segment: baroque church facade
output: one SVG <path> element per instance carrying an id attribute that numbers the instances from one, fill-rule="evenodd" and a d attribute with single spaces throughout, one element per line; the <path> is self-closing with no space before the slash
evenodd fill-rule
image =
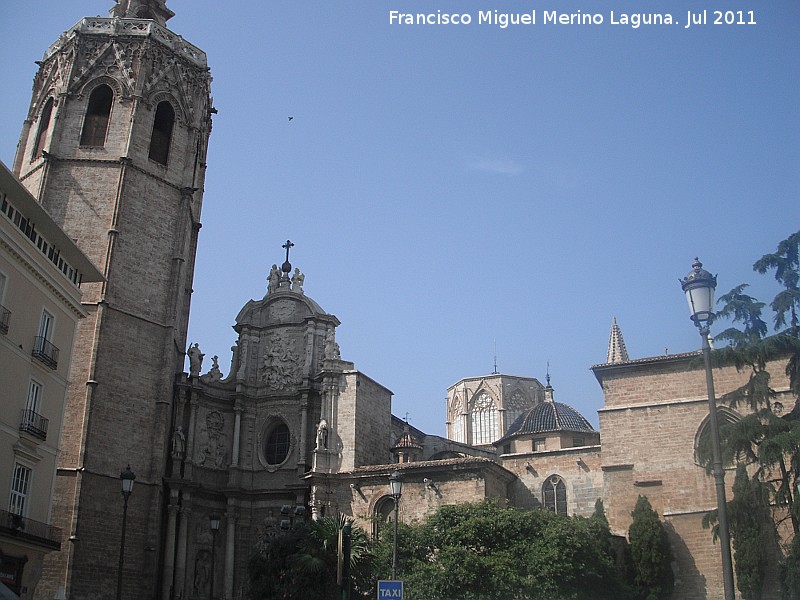
<path id="1" fill-rule="evenodd" d="M 630 360 L 615 322 L 606 363 L 592 367 L 605 395 L 598 432 L 576 410 L 557 400 L 551 381 L 500 374 L 464 378 L 447 390 L 447 437 L 428 435 L 391 415 L 392 392 L 344 359 L 335 338 L 339 321 L 307 295 L 304 274 L 290 263 L 290 241 L 281 267 L 273 265 L 263 297 L 246 303 L 234 321 L 238 337 L 227 374 L 214 356 L 208 364 L 198 343 L 189 345 L 186 335 L 213 103 L 205 54 L 165 26 L 172 13 L 162 0 L 117 0 L 108 18 L 84 18 L 49 47 L 40 65 L 13 167 L 14 174 L 102 272 L 105 281 L 83 284 L 82 306 L 87 315 L 77 326 L 54 490 L 52 522 L 62 530 L 61 550 L 47 555 L 36 599 L 92 600 L 113 595 L 121 515 L 119 470 L 135 458 L 136 498 L 129 509 L 122 597 L 164 599 L 243 598 L 249 552 L 259 532 L 297 519 L 344 513 L 368 531 L 378 519 L 389 518 L 393 505 L 386 480 L 396 470 L 405 478 L 399 518 L 410 523 L 443 505 L 498 497 L 520 507 L 542 507 L 569 515 L 590 515 L 598 498 L 603 498 L 614 533 L 625 536 L 637 496 L 647 495 L 667 524 L 675 556 L 676 598 L 704 599 L 722 596 L 718 548 L 700 524 L 703 514 L 715 506 L 713 484 L 693 455 L 706 426 L 705 376 L 692 354 Z M 730 366 L 715 373 L 720 394 L 733 388 L 745 377 Z"/>

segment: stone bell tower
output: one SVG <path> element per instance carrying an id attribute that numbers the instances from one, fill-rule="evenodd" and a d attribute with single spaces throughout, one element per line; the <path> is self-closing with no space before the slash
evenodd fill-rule
<path id="1" fill-rule="evenodd" d="M 83 284 L 83 302 L 89 315 L 79 326 L 74 348 L 54 500 L 53 522 L 64 530 L 61 552 L 50 556 L 36 598 L 96 599 L 114 597 L 123 508 L 119 474 L 129 463 L 137 479 L 129 501 L 122 587 L 125 598 L 155 598 L 160 592 L 164 503 L 162 483 L 167 461 L 173 380 L 182 371 L 211 119 L 210 76 L 205 53 L 165 27 L 172 13 L 161 0 L 118 0 L 107 18 L 84 18 L 59 37 L 45 53 L 34 80 L 32 99 L 12 170 L 105 275 L 103 284 Z"/>

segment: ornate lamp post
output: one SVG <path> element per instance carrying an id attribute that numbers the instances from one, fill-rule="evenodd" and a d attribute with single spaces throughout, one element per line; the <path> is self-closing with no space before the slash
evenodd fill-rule
<path id="1" fill-rule="evenodd" d="M 391 493 L 394 500 L 394 529 L 393 542 L 392 565 L 392 580 L 396 580 L 397 562 L 398 519 L 399 513 L 399 502 L 401 495 L 403 482 L 399 472 L 396 469 L 389 478 Z"/>
<path id="2" fill-rule="evenodd" d="M 216 513 L 212 513 L 209 518 L 212 535 L 211 569 L 210 584 L 210 598 L 214 598 L 215 559 L 216 536 L 220 526 L 221 517 Z"/>
<path id="3" fill-rule="evenodd" d="M 680 282 L 689 304 L 692 320 L 700 331 L 705 366 L 709 409 L 709 423 L 712 435 L 712 464 L 716 490 L 724 591 L 724 600 L 734 600 L 735 593 L 727 512 L 723 465 L 721 455 L 720 435 L 710 356 L 710 346 L 709 341 L 710 325 L 714 317 L 713 306 L 716 277 L 703 269 L 700 260 L 695 258 L 691 272 Z"/>
<path id="4" fill-rule="evenodd" d="M 126 471 L 121 472 L 120 477 L 124 502 L 120 548 L 117 583 L 116 599 L 121 600 L 122 594 L 122 584 L 124 560 L 124 553 L 126 533 L 127 517 L 128 501 L 133 489 L 134 482 L 136 477 L 128 464 Z"/>

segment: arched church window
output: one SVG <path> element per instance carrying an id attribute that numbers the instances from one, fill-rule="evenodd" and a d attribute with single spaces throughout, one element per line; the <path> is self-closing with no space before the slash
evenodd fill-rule
<path id="1" fill-rule="evenodd" d="M 471 415 L 473 440 L 473 444 L 478 445 L 491 443 L 499 437 L 497 434 L 498 418 L 497 408 L 494 401 L 489 395 L 484 393 L 479 396 L 473 407 Z"/>
<path id="2" fill-rule="evenodd" d="M 149 150 L 149 158 L 163 165 L 167 164 L 171 140 L 175 118 L 175 112 L 170 103 L 166 101 L 162 101 L 157 105 L 154 121 Z"/>
<path id="3" fill-rule="evenodd" d="M 712 454 L 712 434 L 710 426 L 710 417 L 706 416 L 699 427 L 695 436 L 695 460 L 696 464 L 703 466 L 710 462 L 710 458 Z M 720 428 L 739 421 L 740 417 L 733 411 L 725 407 L 719 407 L 717 410 L 717 420 Z M 734 456 L 727 456 L 723 455 L 722 459 L 725 467 L 731 467 L 735 465 Z M 710 457 L 706 461 L 705 457 Z"/>
<path id="4" fill-rule="evenodd" d="M 564 482 L 558 475 L 553 475 L 546 480 L 543 487 L 543 503 L 546 509 L 550 510 L 558 514 L 567 516 L 567 502 L 566 487 Z"/>
<path id="5" fill-rule="evenodd" d="M 376 503 L 373 524 L 373 536 L 376 540 L 380 533 L 382 527 L 389 523 L 393 522 L 394 516 L 394 498 L 387 496 L 382 498 Z"/>
<path id="6" fill-rule="evenodd" d="M 40 116 L 35 146 L 30 160 L 34 160 L 40 157 L 43 151 L 51 118 L 53 103 L 53 99 L 49 98 L 45 104 Z"/>
<path id="7" fill-rule="evenodd" d="M 113 100 L 113 93 L 111 89 L 108 85 L 103 84 L 95 88 L 92 92 L 90 96 L 84 121 L 80 142 L 80 146 L 89 146 L 100 147 L 104 146 L 105 142 Z"/>
<path id="8" fill-rule="evenodd" d="M 267 436 L 264 449 L 264 456 L 268 465 L 278 465 L 284 462 L 288 456 L 290 444 L 290 433 L 286 424 L 281 422 L 273 427 Z"/>

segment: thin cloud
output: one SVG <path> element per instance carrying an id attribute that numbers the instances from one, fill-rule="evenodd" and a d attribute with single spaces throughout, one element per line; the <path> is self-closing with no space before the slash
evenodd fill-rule
<path id="1" fill-rule="evenodd" d="M 473 169 L 490 173 L 513 176 L 521 174 L 525 170 L 522 165 L 512 160 L 492 159 L 483 159 L 471 162 L 469 166 Z"/>

